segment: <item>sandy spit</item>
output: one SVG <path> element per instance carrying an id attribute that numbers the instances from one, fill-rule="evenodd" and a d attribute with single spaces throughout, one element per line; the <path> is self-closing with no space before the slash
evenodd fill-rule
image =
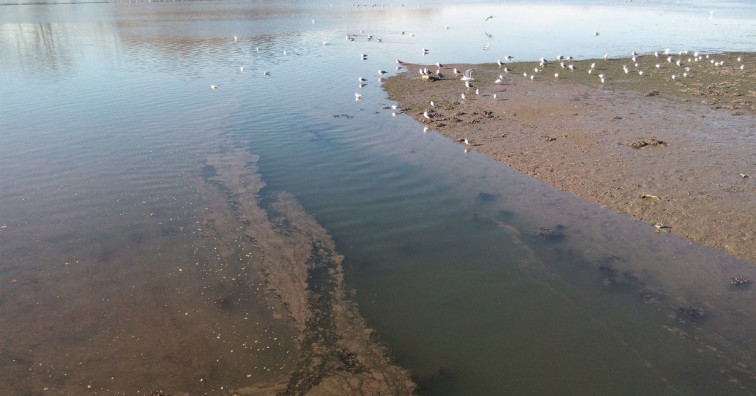
<path id="1" fill-rule="evenodd" d="M 407 70 L 386 80 L 384 88 L 401 109 L 426 127 L 457 142 L 468 150 L 475 150 L 560 189 L 657 227 L 659 232 L 671 232 L 702 244 L 720 249 L 739 258 L 756 263 L 756 93 L 752 67 L 738 68 L 740 64 L 755 64 L 755 54 L 724 54 L 730 68 L 707 66 L 710 62 L 691 62 L 689 80 L 673 74 L 682 74 L 685 66 L 654 67 L 656 60 L 650 55 L 637 62 L 647 65 L 645 74 L 637 73 L 643 66 L 624 72 L 622 66 L 632 60 L 588 60 L 574 63 L 575 71 L 551 61 L 545 67 L 535 63 L 508 64 L 509 73 L 495 64 L 477 65 L 456 64 L 444 65 L 442 78 L 423 78 L 417 70 L 426 67 L 435 72 L 436 65 L 402 64 Z M 467 88 L 452 68 L 462 71 L 473 68 L 473 88 Z M 604 74 L 605 82 L 601 83 L 598 74 Z"/>

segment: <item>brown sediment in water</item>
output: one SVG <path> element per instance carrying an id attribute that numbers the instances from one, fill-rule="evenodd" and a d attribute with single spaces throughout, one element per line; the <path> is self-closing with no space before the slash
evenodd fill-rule
<path id="1" fill-rule="evenodd" d="M 222 216 L 240 224 L 239 235 L 254 242 L 255 249 L 251 255 L 258 259 L 251 263 L 266 282 L 267 290 L 264 304 L 269 306 L 271 316 L 261 319 L 292 327 L 288 333 L 295 336 L 284 340 L 287 359 L 283 362 L 278 361 L 280 355 L 268 362 L 265 354 L 260 354 L 257 366 L 278 366 L 275 373 L 250 379 L 249 385 L 238 387 L 233 391 L 239 395 L 276 394 L 322 394 L 335 395 L 412 394 L 415 387 L 407 372 L 391 362 L 384 347 L 371 339 L 371 332 L 358 312 L 356 306 L 347 298 L 343 282 L 342 257 L 335 252 L 334 242 L 324 229 L 303 209 L 292 195 L 285 192 L 276 193 L 273 202 L 266 210 L 261 206 L 258 194 L 265 184 L 259 176 L 256 167 L 257 157 L 240 150 L 208 156 L 207 164 L 215 169 L 215 175 L 208 180 L 217 184 L 206 188 L 229 198 L 218 202 L 232 202 L 232 209 L 215 211 L 216 215 L 212 222 L 217 225 Z"/>
<path id="2" fill-rule="evenodd" d="M 0 345 L 0 394 L 43 394 L 76 395 L 89 393 L 177 395 L 204 394 L 270 395 L 275 394 L 348 395 L 411 394 L 415 387 L 407 372 L 392 362 L 384 346 L 374 340 L 371 332 L 344 290 L 342 260 L 327 232 L 287 192 L 269 192 L 270 199 L 260 199 L 261 189 L 266 185 L 257 172 L 258 157 L 240 149 L 206 156 L 202 177 L 191 178 L 192 193 L 171 197 L 187 201 L 174 213 L 157 213 L 146 207 L 143 215 L 127 235 L 122 224 L 99 227 L 93 237 L 66 240 L 71 259 L 50 254 L 30 243 L 13 257 L 13 264 L 0 280 L 0 310 L 4 337 Z M 12 230 L 2 235 L 18 244 L 27 236 Z"/>
<path id="3" fill-rule="evenodd" d="M 384 88 L 401 109 L 427 127 L 464 145 L 465 138 L 471 143 L 465 150 L 473 150 L 498 160 L 522 172 L 616 212 L 625 213 L 657 227 L 660 232 L 671 232 L 702 244 L 721 249 L 742 259 L 756 263 L 756 154 L 756 54 L 714 54 L 695 62 L 692 55 L 675 55 L 672 62 L 650 55 L 639 57 L 635 66 L 631 59 L 573 61 L 575 72 L 554 62 L 543 67 L 536 63 L 509 64 L 509 74 L 495 64 L 473 65 L 445 64 L 443 79 L 422 79 L 416 70 L 424 65 L 405 64 L 408 71 L 387 79 Z M 456 67 L 461 71 L 473 67 L 474 88 L 467 88 L 451 70 Z M 715 67 L 709 60 L 725 63 Z M 604 74 L 605 83 L 601 83 L 598 74 Z M 628 65 L 629 72 L 625 74 L 622 65 Z M 422 114 L 430 112 L 430 120 Z M 592 63 L 597 64 L 589 75 Z"/>

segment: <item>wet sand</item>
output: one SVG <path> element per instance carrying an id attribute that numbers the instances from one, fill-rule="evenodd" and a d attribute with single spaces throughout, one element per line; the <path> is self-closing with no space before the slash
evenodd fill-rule
<path id="1" fill-rule="evenodd" d="M 407 71 L 390 78 L 383 84 L 389 99 L 398 102 L 401 110 L 428 128 L 458 142 L 467 151 L 477 151 L 543 181 L 616 212 L 626 214 L 657 228 L 657 232 L 671 232 L 708 246 L 721 249 L 739 258 L 756 263 L 756 153 L 756 56 L 752 54 L 724 54 L 689 62 L 690 55 L 674 56 L 672 62 L 650 55 L 638 57 L 638 68 L 628 59 L 569 62 L 575 65 L 574 72 L 552 61 L 543 68 L 537 63 L 517 63 L 505 65 L 512 70 L 507 74 L 496 64 L 473 65 L 455 64 L 443 65 L 444 78 L 422 78 L 418 72 L 420 66 L 436 71 L 436 65 L 403 64 Z M 462 71 L 473 67 L 473 88 L 467 88 L 452 71 L 455 67 Z M 714 66 L 709 60 L 725 61 L 723 66 Z M 605 83 L 601 84 L 598 74 L 605 74 Z M 629 65 L 629 73 L 624 73 L 622 65 Z M 673 63 L 682 58 L 681 67 Z M 590 75 L 591 63 L 597 64 Z M 501 74 L 502 82 L 494 82 Z"/>

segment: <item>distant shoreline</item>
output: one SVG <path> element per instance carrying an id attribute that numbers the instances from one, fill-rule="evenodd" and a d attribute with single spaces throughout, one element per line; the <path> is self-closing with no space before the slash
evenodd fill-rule
<path id="1" fill-rule="evenodd" d="M 671 232 L 756 264 L 756 158 L 753 153 L 756 142 L 756 53 L 700 54 L 697 62 L 692 53 L 680 55 L 644 55 L 636 58 L 565 61 L 564 69 L 555 58 L 542 67 L 539 62 L 471 65 L 457 64 L 443 65 L 441 79 L 422 79 L 417 69 L 426 67 L 433 73 L 439 68 L 435 65 L 403 64 L 407 71 L 387 79 L 383 87 L 404 112 L 434 131 L 465 145 L 464 138 L 469 140 L 468 150 L 475 150 L 545 182 L 614 211 L 656 226 L 659 232 Z M 454 67 L 461 72 L 474 67 L 472 88 L 467 88 L 453 72 Z"/>

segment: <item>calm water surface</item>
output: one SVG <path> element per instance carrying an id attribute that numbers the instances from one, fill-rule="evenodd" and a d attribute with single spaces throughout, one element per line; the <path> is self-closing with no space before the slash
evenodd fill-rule
<path id="1" fill-rule="evenodd" d="M 2 385 L 15 392 L 38 392 L 40 372 L 55 381 L 88 383 L 95 364 L 113 365 L 113 378 L 137 377 L 129 390 L 151 391 L 147 384 L 160 382 L 160 369 L 136 371 L 156 357 L 134 352 L 135 365 L 107 361 L 108 350 L 86 349 L 107 321 L 120 314 L 124 325 L 113 337 L 133 337 L 140 329 L 131 323 L 161 320 L 144 312 L 199 310 L 208 301 L 181 291 L 197 287 L 173 275 L 182 264 L 212 261 L 212 246 L 197 245 L 197 224 L 208 203 L 197 188 L 207 154 L 239 147 L 261 156 L 260 171 L 270 191 L 289 190 L 335 238 L 363 314 L 402 365 L 410 370 L 426 394 L 747 394 L 756 391 L 753 292 L 728 288 L 729 276 L 756 277 L 753 266 L 703 248 L 555 190 L 434 134 L 404 115 L 392 117 L 376 70 L 394 71 L 396 58 L 411 62 L 492 62 L 509 54 L 524 62 L 560 54 L 584 58 L 659 50 L 749 51 L 756 40 L 756 7 L 752 2 L 607 2 L 470 4 L 355 6 L 348 2 L 242 2 L 17 4 L 3 0 L 0 10 L 0 313 Z M 90 356 L 82 361 L 55 360 L 66 367 L 46 366 L 53 355 Z M 66 337 L 50 340 L 51 328 L 64 326 Z M 227 319 L 208 316 L 203 318 L 221 329 Z M 198 343 L 211 332 L 189 335 Z M 136 307 L 122 296 L 140 297 Z M 360 75 L 368 79 L 366 87 L 357 87 Z M 117 346 L 140 350 L 136 342 Z"/>

